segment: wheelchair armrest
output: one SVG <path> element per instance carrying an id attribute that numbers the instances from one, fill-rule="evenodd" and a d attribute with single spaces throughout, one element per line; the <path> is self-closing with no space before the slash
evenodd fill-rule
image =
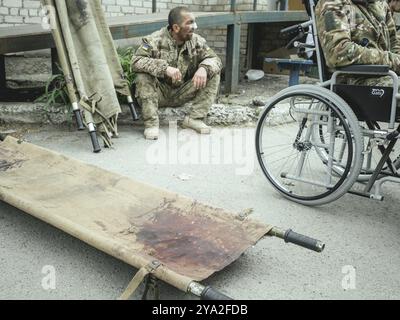
<path id="1" fill-rule="evenodd" d="M 389 72 L 389 66 L 385 65 L 352 65 L 344 67 L 334 69 L 337 71 L 354 72 L 356 73 L 359 72 L 371 74 L 384 74 Z"/>

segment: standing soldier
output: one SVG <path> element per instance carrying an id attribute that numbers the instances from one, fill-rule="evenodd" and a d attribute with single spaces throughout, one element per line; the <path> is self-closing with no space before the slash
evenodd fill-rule
<path id="1" fill-rule="evenodd" d="M 396 35 L 396 27 L 386 0 L 319 0 L 316 6 L 316 22 L 318 31 L 318 35 L 328 68 L 332 69 L 355 64 L 364 64 L 387 65 L 398 74 L 400 74 L 400 44 L 397 40 Z M 347 84 L 391 86 L 393 81 L 390 77 L 357 76 L 346 76 Z"/>
<path id="2" fill-rule="evenodd" d="M 207 45 L 205 39 L 193 33 L 197 28 L 194 15 L 185 7 L 177 7 L 170 11 L 168 19 L 168 26 L 142 39 L 143 41 L 132 60 L 132 71 L 136 72 L 136 97 L 142 108 L 145 127 L 144 135 L 147 140 L 158 140 L 159 128 L 158 107 L 178 106 L 192 100 L 192 108 L 190 114 L 185 117 L 182 126 L 186 128 L 190 128 L 202 134 L 210 134 L 210 128 L 203 121 L 207 114 L 211 105 L 215 100 L 218 93 L 222 64 L 220 58 Z"/>

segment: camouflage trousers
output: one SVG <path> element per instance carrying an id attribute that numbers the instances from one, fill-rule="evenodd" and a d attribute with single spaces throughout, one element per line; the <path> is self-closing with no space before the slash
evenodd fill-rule
<path id="1" fill-rule="evenodd" d="M 367 77 L 363 76 L 365 77 L 349 77 L 347 80 L 347 84 L 357 85 L 370 86 L 380 86 L 391 87 L 393 84 L 393 79 L 389 76 L 379 76 L 381 77 L 371 76 Z"/>
<path id="2" fill-rule="evenodd" d="M 175 88 L 166 83 L 161 81 L 157 78 L 146 73 L 138 73 L 135 80 L 136 86 L 136 91 L 135 95 L 140 106 L 141 104 L 144 123 L 146 128 L 159 125 L 158 107 L 178 107 L 188 102 L 192 102 L 192 107 L 189 116 L 193 119 L 202 119 L 206 117 L 208 112 L 218 93 L 220 81 L 220 75 L 216 75 L 209 79 L 205 88 L 196 90 L 191 80 L 184 83 L 180 87 Z"/>

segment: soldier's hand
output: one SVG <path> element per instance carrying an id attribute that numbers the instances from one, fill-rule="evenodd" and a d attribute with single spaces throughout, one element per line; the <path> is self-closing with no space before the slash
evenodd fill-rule
<path id="1" fill-rule="evenodd" d="M 182 75 L 179 69 L 171 67 L 168 67 L 166 71 L 166 75 L 174 81 L 172 82 L 178 82 L 182 80 Z"/>
<path id="2" fill-rule="evenodd" d="M 205 88 L 207 83 L 207 72 L 205 68 L 204 67 L 200 67 L 195 74 L 192 80 L 194 85 L 197 90 L 200 89 Z"/>

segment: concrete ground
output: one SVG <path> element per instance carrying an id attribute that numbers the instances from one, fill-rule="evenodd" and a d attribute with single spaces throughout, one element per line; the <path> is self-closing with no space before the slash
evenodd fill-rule
<path id="1" fill-rule="evenodd" d="M 163 135 L 157 143 L 143 140 L 141 127 L 121 127 L 121 137 L 115 141 L 115 149 L 104 150 L 99 154 L 92 154 L 89 138 L 84 132 L 75 132 L 52 127 L 25 132 L 25 140 L 75 158 L 156 186 L 180 193 L 210 204 L 237 212 L 252 208 L 252 217 L 283 228 L 292 228 L 296 231 L 318 238 L 327 244 L 324 253 L 316 253 L 284 242 L 276 238 L 266 238 L 250 249 L 234 263 L 204 282 L 237 299 L 400 299 L 400 248 L 399 187 L 388 184 L 384 189 L 386 197 L 384 203 L 348 195 L 331 204 L 312 208 L 298 205 L 282 198 L 269 184 L 259 168 L 254 155 L 253 128 L 215 128 L 211 137 L 200 137 L 188 131 L 163 128 Z M 0 299 L 116 299 L 123 291 L 137 270 L 130 266 L 105 254 L 66 234 L 4 203 L 0 203 Z M 161 284 L 161 299 L 191 299 L 191 297 L 166 284 Z M 56 271 L 54 287 L 45 279 L 49 271 Z M 167 148 L 172 151 L 166 159 L 156 158 Z"/>

